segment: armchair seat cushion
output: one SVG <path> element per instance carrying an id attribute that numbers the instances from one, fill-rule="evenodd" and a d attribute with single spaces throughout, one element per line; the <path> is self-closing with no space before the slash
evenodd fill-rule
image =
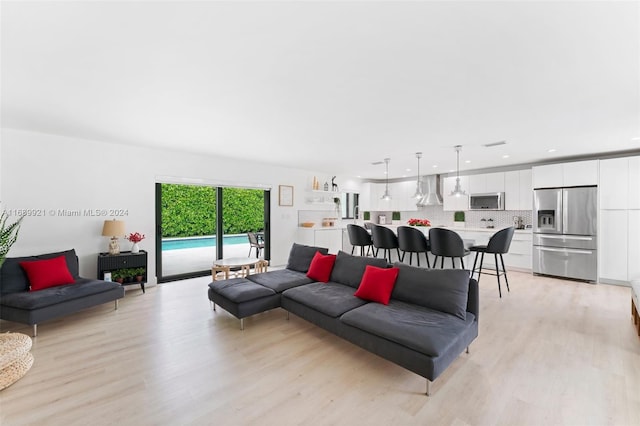
<path id="1" fill-rule="evenodd" d="M 313 280 L 307 277 L 305 273 L 295 271 L 287 269 L 283 269 L 281 270 L 271 271 L 246 276 L 246 279 L 253 282 L 273 290 L 277 293 L 281 293 L 287 289 L 314 282 Z"/>
<path id="2" fill-rule="evenodd" d="M 43 308 L 61 303 L 94 295 L 109 292 L 121 287 L 119 283 L 79 278 L 72 284 L 52 287 L 33 292 L 19 292 L 2 295 L 0 299 L 0 305 L 13 308 L 27 310 L 33 310 Z"/>
<path id="3" fill-rule="evenodd" d="M 341 317 L 341 321 L 347 324 L 432 357 L 437 357 L 450 352 L 452 347 L 476 319 L 469 312 L 464 320 L 453 315 L 412 304 L 393 300 L 388 305 L 370 303 L 347 312 Z"/>
<path id="4" fill-rule="evenodd" d="M 350 310 L 368 303 L 354 295 L 354 288 L 330 281 L 327 283 L 314 283 L 286 290 L 283 294 L 283 296 L 331 317 L 336 318 Z"/>

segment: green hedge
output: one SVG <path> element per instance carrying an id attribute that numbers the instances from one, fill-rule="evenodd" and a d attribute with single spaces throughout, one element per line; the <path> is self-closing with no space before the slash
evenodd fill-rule
<path id="1" fill-rule="evenodd" d="M 216 187 L 193 186 L 174 184 L 162 184 L 162 220 L 163 238 L 216 235 Z M 262 230 L 264 226 L 264 200 L 263 191 L 238 188 L 223 188 L 223 229 L 225 234 L 236 234 Z"/>

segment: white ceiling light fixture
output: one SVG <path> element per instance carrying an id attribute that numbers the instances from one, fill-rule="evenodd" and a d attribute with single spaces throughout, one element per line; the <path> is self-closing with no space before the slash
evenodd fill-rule
<path id="1" fill-rule="evenodd" d="M 415 154 L 418 161 L 417 172 L 417 176 L 416 191 L 412 197 L 411 198 L 420 200 L 424 195 L 423 191 L 421 178 L 420 173 L 420 160 L 422 156 L 422 152 L 418 152 Z"/>
<path id="2" fill-rule="evenodd" d="M 389 192 L 389 174 L 388 170 L 390 159 L 391 158 L 386 158 L 384 159 L 386 171 L 385 172 L 386 178 L 386 182 L 385 191 L 381 199 L 387 201 L 391 200 L 391 196 Z"/>
<path id="3" fill-rule="evenodd" d="M 463 195 L 466 195 L 466 192 L 462 189 L 460 185 L 459 170 L 459 162 L 460 152 L 462 148 L 462 146 L 457 144 L 454 148 L 456 152 L 457 156 L 457 166 L 456 183 L 454 189 L 451 193 L 450 195 L 454 196 L 459 197 Z"/>

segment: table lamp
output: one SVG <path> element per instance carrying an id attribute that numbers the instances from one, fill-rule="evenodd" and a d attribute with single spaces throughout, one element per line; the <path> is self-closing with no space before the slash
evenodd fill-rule
<path id="1" fill-rule="evenodd" d="M 124 221 L 117 220 L 113 219 L 114 220 L 105 220 L 103 225 L 102 236 L 107 236 L 111 237 L 109 245 L 109 255 L 117 255 L 120 253 L 120 249 L 118 241 L 118 236 L 125 236 L 125 225 Z"/>

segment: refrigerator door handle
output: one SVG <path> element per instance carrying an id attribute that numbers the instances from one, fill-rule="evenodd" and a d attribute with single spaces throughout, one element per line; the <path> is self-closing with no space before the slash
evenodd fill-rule
<path id="1" fill-rule="evenodd" d="M 549 239 L 573 240 L 592 241 L 594 237 L 586 236 L 578 236 L 558 235 L 542 235 L 542 238 Z"/>
<path id="2" fill-rule="evenodd" d="M 542 247 L 535 247 L 539 250 L 541 251 L 558 252 L 564 253 L 585 254 L 593 254 L 593 251 L 589 250 L 566 249 L 561 249 Z"/>
<path id="3" fill-rule="evenodd" d="M 567 229 L 568 219 L 568 191 L 565 189 L 561 189 L 561 199 L 559 207 L 561 214 L 562 219 L 560 232 L 564 233 Z"/>

